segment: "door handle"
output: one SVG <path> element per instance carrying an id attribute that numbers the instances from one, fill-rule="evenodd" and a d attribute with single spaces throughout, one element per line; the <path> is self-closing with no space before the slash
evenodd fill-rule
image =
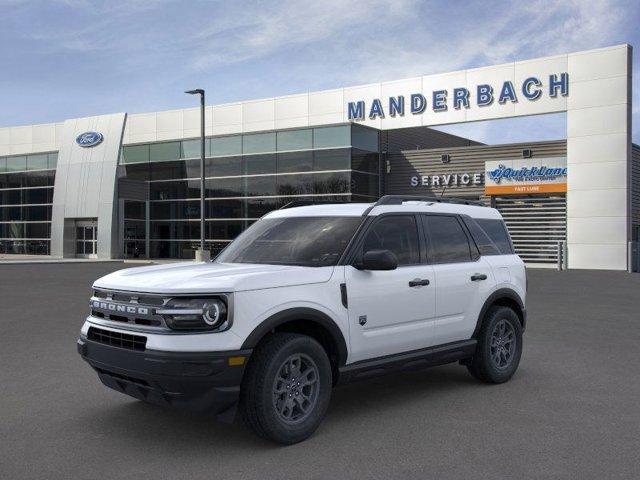
<path id="1" fill-rule="evenodd" d="M 486 274 L 481 274 L 477 273 L 471 276 L 471 281 L 479 281 L 488 279 Z"/>
<path id="2" fill-rule="evenodd" d="M 430 284 L 430 281 L 427 279 L 418 279 L 420 278 L 409 281 L 409 287 L 415 287 L 422 286 L 426 286 Z"/>

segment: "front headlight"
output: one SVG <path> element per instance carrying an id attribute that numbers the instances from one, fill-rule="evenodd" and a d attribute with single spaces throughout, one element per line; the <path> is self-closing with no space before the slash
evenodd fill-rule
<path id="1" fill-rule="evenodd" d="M 222 331 L 227 329 L 231 326 L 226 299 L 220 298 L 206 298 L 202 299 L 192 298 L 173 298 L 166 303 L 161 309 L 156 310 L 157 314 L 162 315 L 168 327 L 175 330 L 199 330 Z"/>

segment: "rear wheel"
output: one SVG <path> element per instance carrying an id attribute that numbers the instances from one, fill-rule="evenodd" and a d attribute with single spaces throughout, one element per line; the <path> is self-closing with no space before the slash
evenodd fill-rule
<path id="1" fill-rule="evenodd" d="M 476 351 L 467 367 L 472 376 L 480 380 L 490 383 L 502 383 L 508 381 L 513 375 L 517 369 L 521 358 L 523 342 L 522 337 L 522 329 L 519 318 L 513 310 L 507 307 L 496 306 L 490 309 L 486 315 L 477 338 L 478 342 Z"/>
<path id="2" fill-rule="evenodd" d="M 331 366 L 326 353 L 320 344 L 311 337 L 292 333 L 275 333 L 259 345 L 254 353 L 242 384 L 241 407 L 246 422 L 258 435 L 279 443 L 290 444 L 299 442 L 307 438 L 317 429 L 327 410 L 331 394 L 332 378 Z"/>

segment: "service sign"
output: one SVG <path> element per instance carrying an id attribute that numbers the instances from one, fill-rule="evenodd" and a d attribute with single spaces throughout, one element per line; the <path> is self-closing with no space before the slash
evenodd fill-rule
<path id="1" fill-rule="evenodd" d="M 485 165 L 485 195 L 493 195 L 526 194 L 567 192 L 567 166 L 566 157 L 548 157 L 537 159 L 522 159 L 491 161 L 487 161 Z"/>

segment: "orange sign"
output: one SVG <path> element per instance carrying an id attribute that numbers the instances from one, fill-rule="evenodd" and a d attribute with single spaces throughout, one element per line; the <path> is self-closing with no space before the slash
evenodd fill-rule
<path id="1" fill-rule="evenodd" d="M 488 195 L 513 194 L 547 193 L 567 192 L 567 183 L 556 183 L 554 184 L 538 184 L 516 185 L 509 185 L 485 186 L 485 193 Z"/>

